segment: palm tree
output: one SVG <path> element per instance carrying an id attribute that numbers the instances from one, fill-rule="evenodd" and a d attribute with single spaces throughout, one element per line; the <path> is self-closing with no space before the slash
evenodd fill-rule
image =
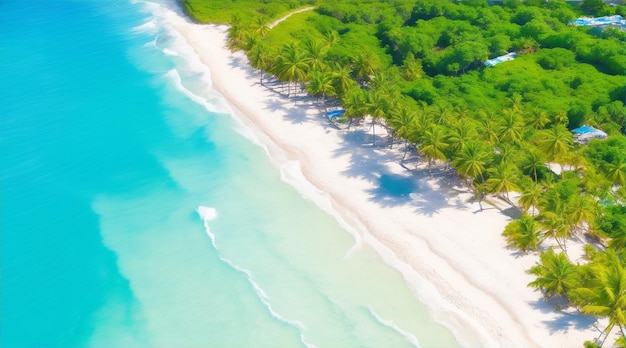
<path id="1" fill-rule="evenodd" d="M 373 135 L 373 146 L 375 146 L 375 129 L 377 120 L 385 118 L 387 113 L 387 109 L 388 99 L 384 92 L 379 90 L 375 90 L 368 93 L 367 104 L 368 111 L 371 118 L 371 123 Z"/>
<path id="2" fill-rule="evenodd" d="M 518 200 L 518 202 L 526 213 L 532 206 L 532 214 L 534 217 L 536 207 L 538 207 L 540 198 L 543 194 L 543 190 L 541 186 L 535 182 L 531 182 L 529 186 L 524 189 Z"/>
<path id="3" fill-rule="evenodd" d="M 432 126 L 423 134 L 421 143 L 420 151 L 428 161 L 429 169 L 430 169 L 434 161 L 438 159 L 438 160 L 445 161 L 446 159 L 444 152 L 443 152 L 448 145 L 445 141 L 444 132 L 442 127 L 438 126 Z"/>
<path id="4" fill-rule="evenodd" d="M 565 296 L 571 290 L 577 286 L 576 268 L 569 260 L 564 253 L 555 254 L 554 249 L 550 249 L 546 252 L 541 253 L 540 260 L 541 262 L 532 267 L 528 272 L 538 277 L 534 280 L 527 285 L 534 288 L 541 289 L 546 299 L 555 296 Z"/>
<path id="5" fill-rule="evenodd" d="M 323 70 L 326 65 L 324 61 L 329 47 L 326 43 L 321 40 L 311 39 L 304 41 L 304 51 L 306 55 L 306 62 L 311 70 Z"/>
<path id="6" fill-rule="evenodd" d="M 607 174 L 607 178 L 614 184 L 622 187 L 626 186 L 626 162 L 622 160 L 618 160 L 618 161 L 607 163 L 605 167 L 605 170 Z"/>
<path id="7" fill-rule="evenodd" d="M 534 109 L 530 112 L 530 116 L 529 116 L 527 121 L 527 125 L 533 127 L 533 128 L 538 130 L 543 129 L 549 122 L 550 124 L 550 119 L 548 116 L 546 111 L 543 111 L 539 109 Z"/>
<path id="8" fill-rule="evenodd" d="M 594 222 L 597 209 L 595 200 L 584 194 L 580 194 L 575 196 L 567 205 L 568 222 L 573 229 L 581 230 L 584 223 L 588 226 Z"/>
<path id="9" fill-rule="evenodd" d="M 537 151 L 533 149 L 527 149 L 524 153 L 523 159 L 520 164 L 520 168 L 524 174 L 529 175 L 533 178 L 535 182 L 538 182 L 538 170 L 542 168 L 546 168 L 545 165 L 546 159 L 542 152 Z"/>
<path id="10" fill-rule="evenodd" d="M 542 212 L 539 218 L 544 230 L 544 239 L 551 237 L 556 241 L 560 248 L 564 253 L 567 253 L 566 242 L 571 236 L 571 231 L 569 227 L 568 221 L 564 213 L 556 213 L 552 211 L 545 211 L 547 212 Z"/>
<path id="11" fill-rule="evenodd" d="M 495 119 L 485 117 L 481 119 L 481 126 L 479 129 L 479 133 L 492 145 L 498 144 L 500 141 L 499 137 L 500 131 L 500 127 Z"/>
<path id="12" fill-rule="evenodd" d="M 254 26 L 254 33 L 260 36 L 260 37 L 264 37 L 269 33 L 270 29 L 268 22 L 268 18 L 266 17 L 256 17 L 256 22 Z"/>
<path id="13" fill-rule="evenodd" d="M 470 186 L 473 180 L 480 177 L 480 182 L 484 182 L 484 175 L 489 158 L 489 153 L 480 142 L 468 142 L 452 161 L 452 165 L 456 168 L 459 174 L 467 179 Z"/>
<path id="14" fill-rule="evenodd" d="M 394 112 L 391 120 L 391 124 L 397 135 L 405 141 L 404 149 L 404 153 L 402 159 L 404 161 L 408 148 L 408 140 L 410 136 L 411 124 L 415 122 L 416 116 L 414 112 L 410 108 L 406 107 L 401 107 Z"/>
<path id="15" fill-rule="evenodd" d="M 263 80 L 266 70 L 269 70 L 272 64 L 272 58 L 273 54 L 270 49 L 269 45 L 264 40 L 257 40 L 252 46 L 246 53 L 248 57 L 251 66 L 259 70 L 261 74 L 260 79 L 261 86 L 263 84 Z"/>
<path id="16" fill-rule="evenodd" d="M 504 193 L 508 202 L 512 204 L 509 198 L 509 191 L 519 191 L 520 189 L 518 185 L 519 177 L 516 167 L 501 162 L 494 167 L 488 169 L 487 171 L 490 175 L 486 182 L 491 192 L 500 194 Z"/>
<path id="17" fill-rule="evenodd" d="M 339 42 L 339 35 L 337 31 L 335 30 L 330 30 L 325 33 L 324 37 L 329 47 L 331 47 L 335 45 L 335 44 Z"/>
<path id="18" fill-rule="evenodd" d="M 325 100 L 326 96 L 331 96 L 335 94 L 334 87 L 332 83 L 332 76 L 330 72 L 324 71 L 315 70 L 310 74 L 309 81 L 306 87 L 308 92 L 312 95 L 317 97 L 321 96 L 321 101 L 325 109 L 326 107 Z"/>
<path id="19" fill-rule="evenodd" d="M 361 81 L 369 81 L 370 77 L 373 76 L 378 69 L 380 65 L 378 59 L 376 55 L 370 52 L 361 52 L 353 57 L 352 61 L 356 75 Z"/>
<path id="20" fill-rule="evenodd" d="M 342 103 L 344 107 L 345 111 L 344 116 L 350 120 L 348 127 L 350 127 L 354 119 L 361 119 L 367 112 L 367 97 L 364 90 L 358 87 L 353 87 L 346 93 L 342 99 Z"/>
<path id="21" fill-rule="evenodd" d="M 281 52 L 276 61 L 275 70 L 279 79 L 293 83 L 303 82 L 306 78 L 309 67 L 307 63 L 305 54 L 301 51 L 296 42 L 292 42 L 282 47 Z M 288 96 L 290 93 L 290 87 L 288 90 Z"/>
<path id="22" fill-rule="evenodd" d="M 348 65 L 340 66 L 342 65 L 336 64 L 333 70 L 333 82 L 336 93 L 340 96 L 344 95 L 353 87 L 358 85 L 356 81 L 351 76 L 352 72 L 352 68 Z"/>
<path id="23" fill-rule="evenodd" d="M 549 160 L 559 160 L 564 156 L 572 149 L 573 143 L 572 135 L 571 134 L 564 125 L 559 124 L 549 129 L 538 132 L 538 140 L 539 146 L 546 154 Z"/>
<path id="24" fill-rule="evenodd" d="M 228 30 L 228 38 L 227 45 L 230 50 L 233 51 L 243 48 L 247 38 L 250 34 L 250 28 L 243 24 L 243 19 L 238 15 L 236 14 L 232 16 L 229 29 Z"/>
<path id="25" fill-rule="evenodd" d="M 524 124 L 519 112 L 514 109 L 507 109 L 502 112 L 502 116 L 499 123 L 500 127 L 500 131 L 499 136 L 500 140 L 505 141 L 511 142 L 516 144 L 521 142 L 522 138 L 522 132 Z"/>
<path id="26" fill-rule="evenodd" d="M 524 253 L 528 252 L 530 250 L 537 250 L 541 240 L 540 224 L 532 217 L 523 213 L 519 220 L 511 221 L 505 228 L 502 234 L 506 239 L 509 244 Z"/>
<path id="27" fill-rule="evenodd" d="M 519 152 L 517 146 L 509 143 L 500 143 L 496 151 L 496 162 L 506 164 L 516 164 L 519 156 Z"/>
<path id="28" fill-rule="evenodd" d="M 446 140 L 449 145 L 448 149 L 450 153 L 450 157 L 456 157 L 456 154 L 464 148 L 468 142 L 475 138 L 477 134 L 475 127 L 469 120 L 465 118 L 458 121 L 452 124 L 452 127 L 447 134 Z"/>
<path id="29" fill-rule="evenodd" d="M 602 346 L 612 330 L 616 325 L 619 329 L 623 337 L 626 326 L 626 268 L 624 262 L 613 249 L 609 249 L 601 255 L 602 260 L 595 260 L 590 265 L 593 277 L 590 282 L 589 286 L 578 288 L 575 291 L 579 298 L 584 302 L 581 308 L 582 312 L 588 314 L 597 316 L 608 319 L 608 326 L 601 332 L 598 342 L 600 342 L 600 338 L 604 336 L 599 346 Z"/>

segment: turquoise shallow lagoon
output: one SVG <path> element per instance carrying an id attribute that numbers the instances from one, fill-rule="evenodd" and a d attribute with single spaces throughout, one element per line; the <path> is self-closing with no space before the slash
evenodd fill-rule
<path id="1" fill-rule="evenodd" d="M 400 274 L 366 246 L 349 254 L 355 240 L 336 221 L 284 182 L 264 150 L 245 137 L 225 102 L 211 89 L 210 75 L 158 14 L 173 3 L 61 0 L 57 1 L 0 1 L 0 117 L 2 266 L 1 347 L 452 347 L 460 345 L 446 327 L 433 321 L 418 295 L 406 285 Z"/>

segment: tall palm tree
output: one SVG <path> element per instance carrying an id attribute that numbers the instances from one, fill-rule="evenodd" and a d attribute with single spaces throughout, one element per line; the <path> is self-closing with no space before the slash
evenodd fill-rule
<path id="1" fill-rule="evenodd" d="M 351 76 L 352 72 L 352 68 L 348 65 L 342 66 L 338 64 L 333 67 L 333 82 L 336 93 L 340 96 L 344 95 L 353 87 L 357 86 L 357 82 Z"/>
<path id="2" fill-rule="evenodd" d="M 330 48 L 339 42 L 339 35 L 337 31 L 335 30 L 329 30 L 324 34 L 324 38 L 329 46 Z"/>
<path id="3" fill-rule="evenodd" d="M 485 173 L 490 154 L 482 144 L 474 141 L 467 143 L 461 151 L 457 155 L 452 162 L 453 167 L 457 169 L 458 173 L 463 177 L 467 179 L 469 185 L 471 186 L 472 181 L 480 177 L 480 182 L 484 182 L 484 178 L 483 174 Z"/>
<path id="4" fill-rule="evenodd" d="M 517 144 L 521 142 L 522 138 L 522 132 L 524 124 L 521 116 L 519 112 L 514 109 L 507 109 L 502 112 L 499 124 L 500 130 L 499 137 L 501 141 L 505 141 Z"/>
<path id="5" fill-rule="evenodd" d="M 519 191 L 520 189 L 518 184 L 519 178 L 517 168 L 512 165 L 503 163 L 499 163 L 494 167 L 488 169 L 489 177 L 486 181 L 487 186 L 489 187 L 491 192 L 505 195 L 507 201 L 512 204 L 509 197 L 509 191 Z"/>
<path id="6" fill-rule="evenodd" d="M 573 230 L 581 230 L 584 225 L 588 226 L 594 222 L 596 214 L 597 208 L 595 200 L 584 194 L 581 194 L 574 196 L 567 206 L 568 222 Z"/>
<path id="7" fill-rule="evenodd" d="M 564 253 L 556 254 L 552 248 L 547 251 L 540 254 L 540 262 L 531 268 L 528 272 L 538 277 L 535 280 L 529 283 L 528 286 L 542 290 L 545 299 L 554 296 L 564 296 L 572 289 L 576 288 L 577 284 L 576 268 L 569 260 Z"/>
<path id="8" fill-rule="evenodd" d="M 456 157 L 457 153 L 463 149 L 469 141 L 473 140 L 478 135 L 475 127 L 473 123 L 466 118 L 465 118 L 453 123 L 447 134 L 446 140 L 450 146 L 448 148 L 450 154 L 449 158 Z"/>
<path id="9" fill-rule="evenodd" d="M 267 42 L 262 40 L 257 40 L 259 41 L 255 41 L 251 48 L 246 52 L 251 66 L 259 70 L 261 74 L 260 79 L 261 86 L 263 84 L 263 80 L 266 70 L 269 70 L 272 65 L 273 54 Z"/>
<path id="10" fill-rule="evenodd" d="M 325 100 L 326 96 L 331 96 L 335 94 L 334 87 L 332 83 L 332 76 L 330 72 L 326 71 L 315 70 L 311 72 L 306 88 L 308 92 L 312 95 L 320 98 L 323 106 L 326 108 Z"/>
<path id="11" fill-rule="evenodd" d="M 352 62 L 354 67 L 354 71 L 356 75 L 361 81 L 365 82 L 370 80 L 371 76 L 373 76 L 380 66 L 380 64 L 376 55 L 370 52 L 366 52 L 362 51 L 353 57 Z"/>
<path id="12" fill-rule="evenodd" d="M 444 153 L 445 148 L 449 145 L 445 141 L 445 136 L 443 128 L 439 126 L 432 126 L 426 130 L 422 137 L 420 151 L 428 161 L 429 170 L 431 168 L 434 161 L 437 160 L 446 161 L 446 157 Z"/>
<path id="13" fill-rule="evenodd" d="M 375 146 L 375 131 L 377 120 L 384 119 L 387 113 L 387 108 L 389 100 L 383 91 L 379 90 L 373 90 L 368 93 L 367 104 L 368 112 L 371 118 L 371 122 L 373 138 L 373 146 Z"/>
<path id="14" fill-rule="evenodd" d="M 540 130 L 544 128 L 549 122 L 550 124 L 550 119 L 548 116 L 547 112 L 536 108 L 531 111 L 527 120 L 527 125 L 534 128 L 535 129 Z"/>
<path id="15" fill-rule="evenodd" d="M 500 143 L 496 151 L 496 160 L 498 163 L 509 164 L 517 164 L 519 156 L 519 150 L 517 146 L 513 144 L 509 143 Z"/>
<path id="16" fill-rule="evenodd" d="M 520 164 L 520 168 L 524 174 L 529 175 L 533 178 L 535 182 L 538 182 L 538 171 L 543 168 L 546 168 L 545 163 L 546 159 L 542 152 L 537 151 L 533 149 L 526 149 L 523 156 L 522 160 Z"/>
<path id="17" fill-rule="evenodd" d="M 623 337 L 626 326 L 626 270 L 625 261 L 619 257 L 614 250 L 608 249 L 602 256 L 603 260 L 594 261 L 590 265 L 593 276 L 589 286 L 576 289 L 575 291 L 580 299 L 585 299 L 581 309 L 583 313 L 589 314 L 608 319 L 608 324 L 605 329 L 601 332 L 600 337 L 605 337 L 601 341 L 600 346 L 602 346 L 613 329 L 617 325 Z"/>
<path id="18" fill-rule="evenodd" d="M 560 249 L 565 253 L 567 253 L 567 247 L 566 243 L 567 239 L 571 238 L 571 232 L 567 218 L 564 213 L 556 213 L 552 211 L 541 212 L 539 219 L 543 227 L 544 233 L 544 239 L 549 238 L 553 238 L 557 243 Z"/>
<path id="19" fill-rule="evenodd" d="M 608 179 L 614 184 L 622 187 L 626 186 L 626 162 L 623 160 L 619 160 L 614 163 L 610 163 L 606 164 L 605 169 Z"/>
<path id="20" fill-rule="evenodd" d="M 543 190 L 541 186 L 535 182 L 531 182 L 530 185 L 523 189 L 522 193 L 519 198 L 518 202 L 526 213 L 532 206 L 532 215 L 535 215 L 535 211 L 536 207 L 538 207 L 540 199 L 543 194 Z"/>
<path id="21" fill-rule="evenodd" d="M 306 61 L 306 56 L 299 47 L 295 41 L 283 46 L 275 64 L 275 71 L 278 78 L 284 81 L 288 81 L 290 83 L 300 83 L 304 81 L 308 73 L 309 67 Z M 288 90 L 288 96 L 290 93 L 290 87 Z"/>
<path id="22" fill-rule="evenodd" d="M 563 124 L 559 124 L 548 129 L 538 132 L 538 140 L 539 146 L 545 153 L 549 161 L 555 160 L 559 160 L 567 154 L 572 149 L 573 143 L 572 135 Z"/>
<path id="23" fill-rule="evenodd" d="M 518 249 L 522 252 L 525 253 L 531 250 L 537 250 L 541 240 L 541 232 L 539 223 L 532 217 L 523 213 L 520 218 L 509 223 L 505 228 L 502 234 L 510 245 Z"/>
<path id="24" fill-rule="evenodd" d="M 346 93 L 342 99 L 342 103 L 345 111 L 344 116 L 350 120 L 348 127 L 349 129 L 354 119 L 362 119 L 367 112 L 367 97 L 364 90 L 358 87 L 353 87 Z"/>
<path id="25" fill-rule="evenodd" d="M 261 16 L 256 18 L 256 22 L 253 28 L 254 28 L 254 33 L 260 36 L 260 37 L 264 37 L 269 33 L 270 29 L 268 21 L 268 18 L 266 17 Z"/>
<path id="26" fill-rule="evenodd" d="M 306 55 L 306 62 L 311 70 L 322 70 L 326 67 L 325 60 L 329 46 L 322 40 L 309 39 L 304 42 L 304 51 Z"/>
<path id="27" fill-rule="evenodd" d="M 416 116 L 412 109 L 407 107 L 401 107 L 395 111 L 391 119 L 391 124 L 396 133 L 400 138 L 404 139 L 405 144 L 404 147 L 404 152 L 402 160 L 404 160 L 408 149 L 408 143 L 410 136 L 411 124 L 415 122 Z"/>

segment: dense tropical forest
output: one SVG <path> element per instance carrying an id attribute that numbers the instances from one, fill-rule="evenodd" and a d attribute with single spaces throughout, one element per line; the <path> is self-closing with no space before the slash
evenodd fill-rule
<path id="1" fill-rule="evenodd" d="M 303 87 L 323 104 L 338 103 L 344 107 L 343 126 L 366 121 L 387 128 L 393 136 L 391 143 L 402 144 L 407 151 L 415 151 L 430 165 L 448 166 L 455 170 L 481 203 L 485 197 L 498 197 L 521 210 L 520 218 L 510 223 L 502 233 L 512 249 L 538 255 L 537 265 L 528 271 L 537 278 L 528 285 L 541 290 L 547 301 L 564 300 L 567 306 L 602 319 L 598 337 L 584 343 L 587 347 L 601 346 L 609 337 L 616 346 L 626 347 L 626 107 L 626 29 L 614 27 L 596 28 L 569 25 L 577 16 L 626 15 L 626 3 L 608 5 L 600 0 L 589 0 L 573 3 L 555 0 L 502 1 L 491 5 L 484 0 L 449 1 L 441 0 L 347 0 L 343 1 L 181 0 L 186 11 L 198 21 L 229 24 L 229 48 L 246 52 L 252 66 L 262 71 L 261 84 L 266 75 L 283 82 L 288 94 Z M 607 132 L 608 138 L 581 144 L 573 141 L 571 130 L 587 124 Z M 570 260 L 568 244 L 586 242 L 583 259 Z M 271 31 L 269 23 L 287 13 L 308 6 L 315 8 L 294 15 Z M 484 61 L 514 51 L 517 58 L 486 68 Z M 548 162 L 562 170 L 550 171 Z M 515 200 L 508 196 L 515 191 Z"/>

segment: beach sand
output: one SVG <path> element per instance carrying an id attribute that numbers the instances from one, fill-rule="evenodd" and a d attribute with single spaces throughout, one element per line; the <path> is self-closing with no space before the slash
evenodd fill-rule
<path id="1" fill-rule="evenodd" d="M 303 95 L 296 98 L 282 97 L 276 84 L 274 89 L 260 85 L 260 74 L 249 67 L 242 52 L 232 53 L 225 48 L 226 26 L 195 24 L 173 10 L 168 14 L 168 21 L 185 39 L 211 71 L 213 86 L 227 100 L 236 116 L 250 132 L 249 136 L 264 147 L 281 172 L 283 180 L 297 187 L 302 194 L 330 213 L 355 237 L 355 249 L 363 243 L 371 245 L 390 265 L 396 268 L 429 308 L 433 317 L 451 328 L 460 342 L 467 346 L 500 347 L 578 347 L 597 335 L 592 329 L 592 318 L 555 312 L 542 298 L 541 293 L 525 286 L 535 278 L 525 273 L 537 260 L 537 255 L 520 255 L 507 248 L 501 233 L 505 225 L 517 214 L 517 210 L 493 198 L 494 205 L 484 204 L 484 210 L 471 200 L 472 196 L 451 171 L 435 167 L 431 177 L 427 166 L 412 157 L 401 165 L 402 147 L 397 145 L 390 149 L 382 128 L 377 130 L 377 146 L 372 146 L 371 131 L 367 123 L 349 130 L 338 130 L 330 125 L 315 101 Z"/>

